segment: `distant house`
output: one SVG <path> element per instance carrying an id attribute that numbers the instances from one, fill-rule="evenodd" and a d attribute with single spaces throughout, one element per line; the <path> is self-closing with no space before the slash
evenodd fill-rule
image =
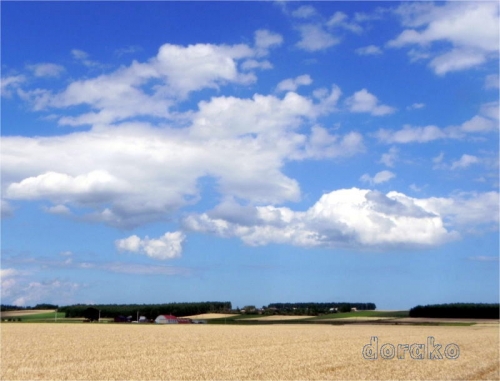
<path id="1" fill-rule="evenodd" d="M 155 319 L 155 323 L 160 324 L 177 324 L 179 323 L 178 318 L 172 315 L 160 315 Z"/>
<path id="2" fill-rule="evenodd" d="M 352 307 L 351 310 L 351 312 L 356 312 L 357 310 L 357 308 L 356 307 Z"/>
<path id="3" fill-rule="evenodd" d="M 191 324 L 192 322 L 192 320 L 188 318 L 183 318 L 179 317 L 178 319 L 177 317 L 178 324 Z"/>

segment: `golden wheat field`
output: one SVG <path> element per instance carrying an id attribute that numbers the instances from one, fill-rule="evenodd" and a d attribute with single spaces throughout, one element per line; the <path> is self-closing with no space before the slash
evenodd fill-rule
<path id="1" fill-rule="evenodd" d="M 499 324 L 477 326 L 393 326 L 359 325 L 266 325 L 262 326 L 216 325 L 66 324 L 6 323 L 1 325 L 1 380 L 8 380 L 269 380 L 411 380 L 450 380 L 499 379 Z M 450 343 L 458 344 L 461 355 L 455 360 L 415 360 L 410 358 L 386 360 L 365 360 L 362 355 L 363 346 L 368 344 L 371 336 L 377 336 L 380 344 L 426 343 L 428 337 L 433 336 L 444 347 Z"/>

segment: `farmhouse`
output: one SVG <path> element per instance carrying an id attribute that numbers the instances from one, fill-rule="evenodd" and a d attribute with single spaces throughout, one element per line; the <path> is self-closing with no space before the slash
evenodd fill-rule
<path id="1" fill-rule="evenodd" d="M 155 323 L 160 324 L 177 324 L 179 323 L 178 318 L 172 315 L 160 315 L 155 319 Z"/>

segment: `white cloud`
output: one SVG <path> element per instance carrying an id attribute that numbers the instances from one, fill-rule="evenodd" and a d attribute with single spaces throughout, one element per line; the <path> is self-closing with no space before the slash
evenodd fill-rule
<path id="1" fill-rule="evenodd" d="M 443 75 L 449 72 L 468 69 L 479 65 L 490 59 L 496 59 L 499 47 L 499 27 L 498 4 L 494 2 L 448 2 L 443 5 L 435 5 L 431 3 L 423 4 L 403 4 L 396 11 L 402 18 L 403 25 L 412 29 L 406 29 L 398 36 L 389 42 L 387 46 L 396 47 L 402 47 L 408 45 L 418 45 L 424 50 L 423 54 L 427 54 L 432 58 L 429 64 L 436 74 Z M 452 47 L 449 51 L 440 50 L 435 52 L 431 51 L 433 43 L 444 43 Z"/>
<path id="2" fill-rule="evenodd" d="M 326 25 L 331 28 L 336 27 L 342 28 L 358 34 L 362 32 L 362 27 L 358 24 L 354 22 L 348 22 L 348 17 L 345 13 L 338 11 L 327 21 Z"/>
<path id="3" fill-rule="evenodd" d="M 102 197 L 101 201 L 108 199 L 112 194 L 119 191 L 122 186 L 118 180 L 105 171 L 92 171 L 92 172 L 80 175 L 74 177 L 66 174 L 54 172 L 48 172 L 38 176 L 27 178 L 18 183 L 13 183 L 8 186 L 6 192 L 6 197 L 13 199 L 29 200 L 45 198 L 64 203 L 71 199 L 75 199 L 84 203 L 89 194 L 93 194 L 91 202 L 95 202 Z M 59 212 L 61 208 L 59 205 Z"/>
<path id="4" fill-rule="evenodd" d="M 438 156 L 433 158 L 433 162 L 437 164 L 442 162 L 444 158 L 444 152 L 441 152 Z"/>
<path id="5" fill-rule="evenodd" d="M 497 74 L 491 74 L 486 76 L 485 81 L 484 87 L 487 89 L 498 89 L 499 87 L 499 75 Z"/>
<path id="6" fill-rule="evenodd" d="M 421 206 L 433 212 L 442 215 L 445 220 L 446 225 L 453 226 L 462 229 L 467 229 L 488 226 L 498 229 L 499 215 L 499 192 L 487 192 L 483 193 L 471 192 L 469 193 L 460 193 L 447 198 L 430 197 L 432 198 L 418 200 L 417 203 Z"/>
<path id="7" fill-rule="evenodd" d="M 73 81 L 64 90 L 57 92 L 40 88 L 26 91 L 20 91 L 21 98 L 31 102 L 35 111 L 55 109 L 63 109 L 74 106 L 88 107 L 88 112 L 59 118 L 59 124 L 72 126 L 116 123 L 127 119 L 144 116 L 150 116 L 169 120 L 174 117 L 170 114 L 170 108 L 186 99 L 190 93 L 208 88 L 217 89 L 230 83 L 246 85 L 256 82 L 256 75 L 248 70 L 259 69 L 267 69 L 273 67 L 269 61 L 260 59 L 268 54 L 269 50 L 280 45 L 283 40 L 281 36 L 266 30 L 258 30 L 255 34 L 255 47 L 244 44 L 230 45 L 198 44 L 185 46 L 169 44 L 165 44 L 160 47 L 157 55 L 142 63 L 134 61 L 128 66 L 123 66 L 111 72 L 92 78 Z M 72 50 L 73 57 L 80 60 L 88 61 L 88 54 L 79 50 Z M 13 86 L 13 78 L 8 81 Z"/>
<path id="8" fill-rule="evenodd" d="M 296 159 L 306 159 L 310 158 L 319 159 L 327 158 L 348 157 L 364 151 L 365 149 L 362 135 L 356 132 L 351 132 L 344 135 L 343 136 L 330 134 L 325 128 L 318 126 L 313 126 L 311 135 L 309 137 L 305 142 L 305 146 L 303 151 L 294 154 L 289 158 Z"/>
<path id="9" fill-rule="evenodd" d="M 423 247 L 436 246 L 448 241 L 458 239 L 461 235 L 453 229 L 487 224 L 496 226 L 498 222 L 498 193 L 463 195 L 448 198 L 434 199 L 416 199 L 397 192 L 382 193 L 354 188 L 334 191 L 324 195 L 310 208 L 304 212 L 297 212 L 285 207 L 260 206 L 251 211 L 244 211 L 230 215 L 213 212 L 189 216 L 183 221 L 186 228 L 196 231 L 210 233 L 223 237 L 238 237 L 249 245 L 265 245 L 273 243 L 281 243 L 308 247 L 321 246 L 333 248 L 396 249 L 403 247 Z M 483 214 L 489 207 L 488 215 Z"/>
<path id="10" fill-rule="evenodd" d="M 33 73 L 36 77 L 58 77 L 66 70 L 63 66 L 51 63 L 42 63 L 34 65 L 29 65 L 28 67 Z"/>
<path id="11" fill-rule="evenodd" d="M 71 215 L 71 211 L 67 206 L 60 204 L 49 207 L 44 208 L 44 210 L 48 213 L 58 215 Z"/>
<path id="12" fill-rule="evenodd" d="M 115 241 L 115 244 L 118 250 L 144 254 L 154 259 L 165 260 L 180 257 L 182 253 L 182 244 L 185 239 L 185 235 L 181 232 L 177 231 L 178 232 L 168 232 L 159 238 L 157 239 L 151 239 L 147 236 L 143 239 L 142 239 L 135 235 L 133 235 L 125 239 Z"/>
<path id="13" fill-rule="evenodd" d="M 312 80 L 309 75 L 305 74 L 306 75 L 301 75 L 295 78 L 292 78 L 286 79 L 282 81 L 278 84 L 276 89 L 278 92 L 283 91 L 296 91 L 299 86 L 308 85 L 312 84 Z"/>
<path id="14" fill-rule="evenodd" d="M 25 82 L 27 78 L 23 75 L 13 75 L 15 76 L 11 76 L 3 77 L 1 79 L 1 96 L 3 97 L 7 97 L 7 98 L 12 96 L 12 91 L 18 89 L 21 83 Z"/>
<path id="15" fill-rule="evenodd" d="M 409 187 L 412 191 L 416 192 L 420 192 L 422 191 L 424 187 L 420 187 L 415 184 L 411 184 Z"/>
<path id="16" fill-rule="evenodd" d="M 295 45 L 299 48 L 311 52 L 324 50 L 340 43 L 342 38 L 336 36 L 341 34 L 340 30 L 347 30 L 354 33 L 361 33 L 363 29 L 361 26 L 354 22 L 349 22 L 346 14 L 338 11 L 326 22 L 313 22 L 297 25 L 296 28 L 299 32 L 301 36 L 299 42 Z M 295 17 L 308 18 L 312 17 L 315 13 L 313 8 L 309 6 L 299 7 Z"/>
<path id="17" fill-rule="evenodd" d="M 90 60 L 89 58 L 89 54 L 86 52 L 82 50 L 76 49 L 71 49 L 71 54 L 75 60 L 79 61 L 84 65 L 90 68 L 94 67 L 98 67 L 102 65 L 96 61 Z"/>
<path id="18" fill-rule="evenodd" d="M 0 278 L 3 279 L 17 275 L 19 273 L 17 270 L 10 268 L 3 268 L 5 269 L 0 269 Z"/>
<path id="19" fill-rule="evenodd" d="M 73 57 L 74 58 L 80 60 L 88 58 L 88 53 L 85 52 L 81 50 L 77 49 L 73 49 L 72 48 L 71 53 Z"/>
<path id="20" fill-rule="evenodd" d="M 24 273 L 14 269 L 2 269 L 2 279 L 1 296 L 3 301 L 9 300 L 9 304 L 20 306 L 31 306 L 40 303 L 68 304 L 72 302 L 74 303 L 73 296 L 83 286 L 74 282 L 63 281 L 56 279 L 37 281 L 31 281 L 26 277 Z"/>
<path id="21" fill-rule="evenodd" d="M 309 18 L 316 15 L 317 13 L 316 9 L 313 7 L 309 5 L 303 5 L 298 8 L 291 13 L 292 16 L 296 18 L 303 18 L 301 19 Z"/>
<path id="22" fill-rule="evenodd" d="M 407 110 L 412 110 L 421 109 L 425 107 L 425 104 L 423 103 L 413 103 L 412 105 L 407 107 Z"/>
<path id="23" fill-rule="evenodd" d="M 272 32 L 268 30 L 263 29 L 255 31 L 255 40 L 256 56 L 264 56 L 268 54 L 270 48 L 274 48 L 280 46 L 283 42 L 283 38 L 281 35 Z"/>
<path id="24" fill-rule="evenodd" d="M 394 167 L 395 161 L 398 159 L 399 151 L 396 147 L 391 147 L 387 153 L 382 154 L 381 158 L 379 162 L 382 163 L 388 167 Z"/>
<path id="25" fill-rule="evenodd" d="M 406 125 L 400 130 L 394 131 L 383 129 L 379 130 L 376 134 L 377 138 L 381 141 L 389 144 L 394 143 L 398 143 L 402 144 L 415 142 L 422 143 L 444 138 L 446 137 L 446 134 L 439 128 L 435 126 L 415 127 Z"/>
<path id="26" fill-rule="evenodd" d="M 326 32 L 322 26 L 317 24 L 307 24 L 298 26 L 298 29 L 301 35 L 301 39 L 296 45 L 300 48 L 307 51 L 312 52 L 326 49 L 339 43 L 341 40 L 333 36 L 330 33 Z"/>
<path id="27" fill-rule="evenodd" d="M 241 69 L 244 70 L 260 69 L 263 70 L 272 69 L 273 65 L 268 61 L 267 60 L 261 61 L 251 59 L 244 61 L 241 65 Z"/>
<path id="28" fill-rule="evenodd" d="M 379 55 L 383 53 L 379 46 L 373 45 L 368 45 L 370 46 L 361 47 L 355 50 L 355 52 L 359 55 Z"/>
<path id="29" fill-rule="evenodd" d="M 363 139 L 359 133 L 331 134 L 319 127 L 313 129 L 315 118 L 335 111 L 341 92 L 336 85 L 314 99 L 289 92 L 282 97 L 256 94 L 251 98 L 217 97 L 199 103 L 198 108 L 183 115 L 178 125 L 153 127 L 147 123 L 123 123 L 111 126 L 99 125 L 89 130 L 60 136 L 36 137 L 2 137 L 2 190 L 9 199 L 50 200 L 56 205 L 46 210 L 51 213 L 74 211 L 65 215 L 127 228 L 164 218 L 181 207 L 197 202 L 200 195 L 198 181 L 205 176 L 213 178 L 220 193 L 225 196 L 234 196 L 252 202 L 276 203 L 299 200 L 301 194 L 297 181 L 285 175 L 281 170 L 287 160 L 298 160 L 350 156 L 363 150 Z M 92 91 L 99 97 L 100 85 Z M 74 97 L 80 96 L 75 87 L 72 91 Z M 85 214 L 74 208 L 86 208 Z M 134 107 L 144 106 L 139 102 Z"/>
<path id="30" fill-rule="evenodd" d="M 430 60 L 429 66 L 434 69 L 434 72 L 440 76 L 452 71 L 458 71 L 468 69 L 479 65 L 485 62 L 487 58 L 484 53 L 472 50 L 460 49 L 455 49 Z"/>
<path id="31" fill-rule="evenodd" d="M 385 170 L 379 172 L 372 177 L 370 175 L 366 174 L 362 175 L 359 179 L 363 182 L 366 182 L 372 184 L 378 184 L 383 183 L 389 181 L 395 177 L 396 177 L 396 175 L 389 171 Z"/>
<path id="32" fill-rule="evenodd" d="M 380 129 L 375 134 L 379 141 L 389 144 L 396 143 L 402 144 L 413 143 L 424 143 L 441 139 L 462 139 L 466 137 L 470 134 L 479 133 L 486 133 L 491 132 L 498 128 L 498 113 L 498 102 L 492 102 L 481 105 L 479 114 L 457 126 L 450 126 L 442 128 L 432 125 L 422 127 L 416 126 L 405 125 L 402 129 L 398 130 Z"/>
<path id="33" fill-rule="evenodd" d="M 494 121 L 498 122 L 500 114 L 499 113 L 499 101 L 495 101 L 493 102 L 486 103 L 482 105 L 480 111 L 480 115 L 490 119 Z"/>
<path id="34" fill-rule="evenodd" d="M 141 246 L 141 240 L 138 236 L 134 235 L 131 236 L 127 238 L 115 241 L 115 246 L 116 246 L 118 250 L 122 251 L 137 252 L 140 250 Z"/>
<path id="35" fill-rule="evenodd" d="M 477 157 L 472 155 L 464 154 L 459 160 L 455 161 L 451 164 L 451 170 L 462 169 L 464 169 L 470 166 L 470 165 L 479 163 L 481 161 Z"/>
<path id="36" fill-rule="evenodd" d="M 396 109 L 392 107 L 385 105 L 380 105 L 377 97 L 370 93 L 365 89 L 363 89 L 353 94 L 354 95 L 346 99 L 346 104 L 351 112 L 362 113 L 369 113 L 375 116 L 381 116 L 393 113 Z"/>
<path id="37" fill-rule="evenodd" d="M 222 46 L 207 44 L 190 45 L 186 47 L 169 44 L 164 44 L 159 50 L 154 66 L 158 74 L 165 77 L 169 89 L 181 97 L 185 96 L 190 92 L 204 88 L 216 88 L 225 82 L 247 84 L 252 82 L 256 79 L 251 75 L 239 73 L 237 69 L 236 60 L 254 56 L 255 52 L 247 45 Z M 274 44 L 276 39 L 266 33 L 258 43 L 263 50 Z"/>

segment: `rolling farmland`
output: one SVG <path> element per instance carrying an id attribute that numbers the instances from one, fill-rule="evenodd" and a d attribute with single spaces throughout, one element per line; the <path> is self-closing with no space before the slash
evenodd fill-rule
<path id="1" fill-rule="evenodd" d="M 202 380 L 249 379 L 261 380 L 380 379 L 499 379 L 499 323 L 477 325 L 468 327 L 446 326 L 300 325 L 242 326 L 238 325 L 168 325 L 70 324 L 8 323 L 1 325 L 1 380 L 53 380 L 72 379 L 76 380 L 129 379 L 143 380 L 156 379 Z M 380 343 L 402 344 L 425 343 L 430 335 L 444 347 L 451 342 L 460 347 L 460 356 L 455 360 L 444 359 L 440 360 L 415 360 L 407 355 L 403 360 L 391 359 L 365 360 L 362 355 L 363 347 L 370 342 L 371 336 L 378 336 Z"/>

